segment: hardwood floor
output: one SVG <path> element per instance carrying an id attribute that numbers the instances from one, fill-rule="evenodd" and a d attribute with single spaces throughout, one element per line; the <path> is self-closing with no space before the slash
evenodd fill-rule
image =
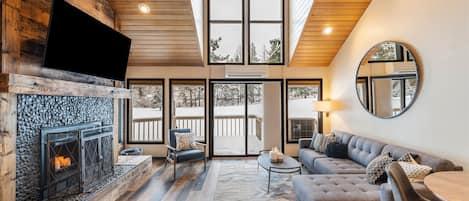
<path id="1" fill-rule="evenodd" d="M 291 192 L 291 176 L 276 175 L 271 190 L 270 194 L 266 193 L 266 173 L 262 170 L 257 171 L 257 163 L 255 158 L 237 158 L 233 159 L 223 159 L 209 160 L 207 164 L 207 169 L 204 173 L 203 162 L 182 163 L 177 165 L 177 177 L 175 181 L 173 179 L 173 169 L 171 163 L 166 167 L 163 159 L 153 159 L 153 175 L 148 182 L 135 192 L 128 192 L 118 200 L 120 201 L 157 201 L 161 200 L 166 201 L 198 201 L 227 200 L 244 200 L 255 196 L 257 200 L 294 200 L 293 192 Z"/>

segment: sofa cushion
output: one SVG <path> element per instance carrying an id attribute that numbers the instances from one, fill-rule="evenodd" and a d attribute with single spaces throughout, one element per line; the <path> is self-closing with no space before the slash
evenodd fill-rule
<path id="1" fill-rule="evenodd" d="M 311 141 L 309 147 L 310 149 L 314 149 L 314 139 L 318 136 L 316 135 L 320 135 L 317 133 L 313 133 L 312 138 L 311 136 Z"/>
<path id="2" fill-rule="evenodd" d="M 319 150 L 316 150 L 322 153 L 325 153 L 327 148 L 327 146 L 328 144 L 336 141 L 336 139 L 335 135 L 331 135 L 333 134 L 329 135 L 325 135 L 321 143 Z"/>
<path id="3" fill-rule="evenodd" d="M 348 145 L 348 157 L 352 160 L 364 166 L 368 166 L 369 162 L 382 153 L 382 150 L 385 145 L 385 144 L 377 141 L 362 137 L 357 136 L 353 136 L 350 141 Z"/>
<path id="4" fill-rule="evenodd" d="M 446 171 L 454 171 L 455 169 L 455 165 L 450 161 L 449 160 L 430 155 L 422 152 L 406 148 L 393 145 L 387 145 L 383 148 L 382 152 L 384 153 L 389 152 L 394 159 L 396 160 L 403 156 L 404 154 L 409 153 L 409 152 L 417 155 L 416 160 L 419 164 L 425 165 L 431 167 L 433 172 Z"/>
<path id="5" fill-rule="evenodd" d="M 385 183 L 380 186 L 380 200 L 383 201 L 395 201 L 392 192 L 392 186 L 387 183 Z M 434 197 L 433 193 L 422 183 L 411 183 L 412 187 L 416 190 L 415 191 L 424 197 L 429 198 Z"/>
<path id="6" fill-rule="evenodd" d="M 387 175 L 385 171 L 386 167 L 393 162 L 393 160 L 388 154 L 384 154 L 377 157 L 370 162 L 366 168 L 366 172 L 368 181 L 371 184 L 379 184 L 383 183 L 387 181 Z"/>
<path id="7" fill-rule="evenodd" d="M 348 144 L 350 140 L 354 135 L 346 132 L 340 131 L 335 130 L 337 131 L 332 131 L 331 134 L 335 135 L 337 139 L 337 142 L 344 144 Z"/>
<path id="8" fill-rule="evenodd" d="M 380 194 L 379 185 L 373 185 L 368 183 L 365 174 L 354 174 L 352 175 L 298 175 L 293 177 L 292 181 L 293 185 L 293 189 L 296 195 L 296 199 L 299 201 L 380 201 Z"/>
<path id="9" fill-rule="evenodd" d="M 348 157 L 347 148 L 347 144 L 343 144 L 336 142 L 332 142 L 327 145 L 326 151 L 326 155 L 329 157 L 336 158 L 340 158 L 344 159 Z"/>
<path id="10" fill-rule="evenodd" d="M 313 142 L 313 149 L 317 151 L 319 151 L 323 141 L 325 137 L 323 134 L 317 134 Z"/>
<path id="11" fill-rule="evenodd" d="M 317 152 L 311 149 L 305 148 L 299 150 L 299 161 L 303 163 L 302 164 L 306 166 L 307 169 L 311 172 L 313 172 L 314 163 L 314 159 L 315 160 L 319 158 L 323 158 L 327 157 L 325 154 Z"/>
<path id="12" fill-rule="evenodd" d="M 330 158 L 317 158 L 314 162 L 313 172 L 323 174 L 364 174 L 367 172 L 366 171 L 365 167 L 353 161 L 348 159 Z"/>

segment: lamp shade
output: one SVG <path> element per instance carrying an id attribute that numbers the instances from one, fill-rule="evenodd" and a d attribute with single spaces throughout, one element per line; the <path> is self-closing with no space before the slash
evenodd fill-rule
<path id="1" fill-rule="evenodd" d="M 335 104 L 331 101 L 317 101 L 313 103 L 313 108 L 315 111 L 322 112 L 331 112 L 335 110 L 336 108 Z"/>

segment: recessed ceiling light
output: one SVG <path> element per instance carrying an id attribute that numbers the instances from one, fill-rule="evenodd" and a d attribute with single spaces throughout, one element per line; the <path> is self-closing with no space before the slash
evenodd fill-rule
<path id="1" fill-rule="evenodd" d="M 140 11 L 141 12 L 145 14 L 146 14 L 150 13 L 150 9 L 151 10 L 149 6 L 148 5 L 144 3 L 140 3 L 139 5 L 138 3 L 138 7 Z"/>
<path id="2" fill-rule="evenodd" d="M 322 32 L 323 35 L 330 35 L 332 33 L 333 29 L 332 27 L 325 27 Z"/>

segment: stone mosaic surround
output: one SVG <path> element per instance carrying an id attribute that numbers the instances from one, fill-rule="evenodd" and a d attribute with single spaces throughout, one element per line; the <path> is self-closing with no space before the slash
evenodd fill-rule
<path id="1" fill-rule="evenodd" d="M 22 95 L 18 95 L 17 117 L 18 130 L 18 134 L 16 142 L 17 153 L 16 170 L 16 196 L 17 200 L 40 200 L 40 129 L 46 127 L 54 127 L 77 124 L 95 121 L 101 121 L 105 124 L 112 124 L 113 120 L 113 100 L 109 98 L 75 97 L 57 96 Z"/>

